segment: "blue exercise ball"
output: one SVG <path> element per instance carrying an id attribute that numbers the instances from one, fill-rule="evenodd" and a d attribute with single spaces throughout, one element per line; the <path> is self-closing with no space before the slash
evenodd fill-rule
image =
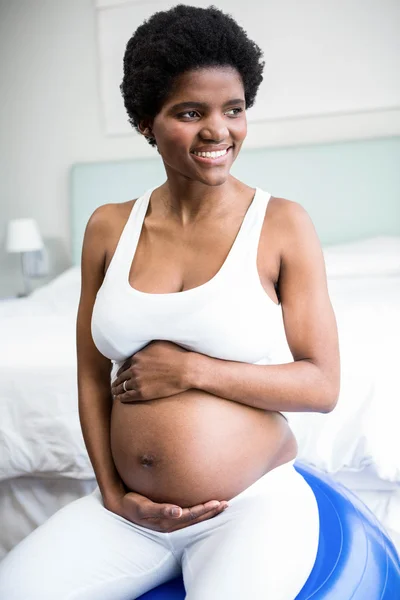
<path id="1" fill-rule="evenodd" d="M 306 480 L 313 490 L 318 503 L 320 519 L 320 531 L 318 552 L 313 569 L 307 581 L 295 600 L 344 600 L 400 600 L 400 561 L 394 545 L 370 510 L 350 491 L 313 467 L 297 462 L 294 467 Z M 185 592 L 182 578 L 178 577 L 140 596 L 140 600 L 184 600 Z"/>

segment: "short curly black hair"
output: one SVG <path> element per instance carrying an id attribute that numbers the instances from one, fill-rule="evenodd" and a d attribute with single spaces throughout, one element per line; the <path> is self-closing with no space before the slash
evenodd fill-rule
<path id="1" fill-rule="evenodd" d="M 123 60 L 124 74 L 120 87 L 130 124 L 139 132 L 138 124 L 141 120 L 147 118 L 153 119 L 158 113 L 171 91 L 176 77 L 189 70 L 208 67 L 233 67 L 240 74 L 244 87 L 246 108 L 250 108 L 254 103 L 259 86 L 263 80 L 262 73 L 265 63 L 261 60 L 263 53 L 257 44 L 248 38 L 247 34 L 230 15 L 224 13 L 212 5 L 207 8 L 201 8 L 180 4 L 168 10 L 157 12 L 137 28 L 127 44 Z M 155 139 L 148 136 L 147 140 L 152 146 L 156 146 Z"/>

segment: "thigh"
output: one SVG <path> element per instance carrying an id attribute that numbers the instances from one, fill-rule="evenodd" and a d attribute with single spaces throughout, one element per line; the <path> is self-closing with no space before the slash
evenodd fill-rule
<path id="1" fill-rule="evenodd" d="M 95 490 L 93 494 L 73 502 L 60 510 L 13 549 L 0 564 L 0 598 L 10 600 L 131 600 L 179 573 L 178 563 L 168 548 L 163 545 L 160 534 L 137 526 L 105 509 L 99 491 Z"/>
<path id="2" fill-rule="evenodd" d="M 313 567 L 318 549 L 319 529 L 319 519 L 318 508 L 314 494 L 304 479 L 293 469 L 284 480 L 275 482 L 277 487 L 265 488 L 257 495 L 243 499 L 240 503 L 232 506 L 232 513 L 228 516 L 230 508 L 226 511 L 226 521 L 187 547 L 183 557 L 183 571 L 188 600 L 241 600 L 245 598 L 261 600 L 294 600 L 306 581 Z"/>

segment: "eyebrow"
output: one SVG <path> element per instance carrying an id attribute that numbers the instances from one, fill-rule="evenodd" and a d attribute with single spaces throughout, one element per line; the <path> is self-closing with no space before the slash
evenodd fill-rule
<path id="1" fill-rule="evenodd" d="M 172 111 L 185 108 L 205 108 L 208 106 L 207 103 L 198 102 L 192 101 L 188 101 L 186 102 L 182 102 L 174 105 L 169 109 Z M 223 106 L 225 106 L 235 104 L 245 104 L 245 100 L 240 98 L 241 99 L 233 99 L 226 102 L 225 102 Z"/>

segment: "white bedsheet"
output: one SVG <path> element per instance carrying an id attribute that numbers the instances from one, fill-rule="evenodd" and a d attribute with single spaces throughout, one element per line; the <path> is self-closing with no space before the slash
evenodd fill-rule
<path id="1" fill-rule="evenodd" d="M 340 261 L 335 263 L 336 248 L 327 249 L 332 272 L 329 282 L 329 289 L 339 328 L 342 374 L 340 398 L 336 408 L 331 414 L 288 413 L 291 425 L 299 442 L 300 458 L 330 473 L 341 471 L 359 472 L 367 468 L 380 480 L 400 484 L 400 383 L 398 375 L 398 342 L 400 338 L 400 265 L 399 240 L 385 241 L 383 251 L 381 238 L 362 246 L 350 245 L 347 264 L 340 252 Z M 29 475 L 68 477 L 91 480 L 93 473 L 84 445 L 78 417 L 75 350 L 75 323 L 80 283 L 80 269 L 73 268 L 29 298 L 0 304 L 0 480 Z M 282 339 L 282 345 L 277 350 L 274 362 L 292 361 L 286 342 Z M 361 276 L 356 277 L 362 249 L 366 261 L 375 256 L 369 271 L 364 267 Z M 382 268 L 386 261 L 390 266 L 390 275 Z"/>
<path id="2" fill-rule="evenodd" d="M 93 477 L 93 472 L 84 445 L 78 417 L 74 318 L 55 316 L 27 317 L 8 318 L 2 325 L 3 336 L 0 346 L 0 481 L 21 475 L 62 476 L 84 479 Z"/>
<path id="3" fill-rule="evenodd" d="M 72 268 L 50 284 L 26 298 L 0 304 L 0 463 L 0 481 L 16 477 L 30 475 L 72 477 L 79 479 L 91 479 L 94 475 L 84 445 L 78 417 L 75 336 L 75 325 L 80 286 L 80 269 Z"/>
<path id="4" fill-rule="evenodd" d="M 332 280 L 328 282 L 331 300 L 334 308 L 338 325 L 341 360 L 341 388 L 338 403 L 334 411 L 328 414 L 311 413 L 307 414 L 298 413 L 290 415 L 290 422 L 299 442 L 301 458 L 331 474 L 343 470 L 360 471 L 367 467 L 383 480 L 400 483 L 400 380 L 398 376 L 400 328 L 400 276 Z"/>
<path id="5" fill-rule="evenodd" d="M 96 480 L 81 480 L 52 478 L 44 479 L 33 477 L 21 477 L 0 482 L 0 560 L 19 542 L 56 512 L 64 506 L 77 499 L 90 493 L 96 486 Z"/>

